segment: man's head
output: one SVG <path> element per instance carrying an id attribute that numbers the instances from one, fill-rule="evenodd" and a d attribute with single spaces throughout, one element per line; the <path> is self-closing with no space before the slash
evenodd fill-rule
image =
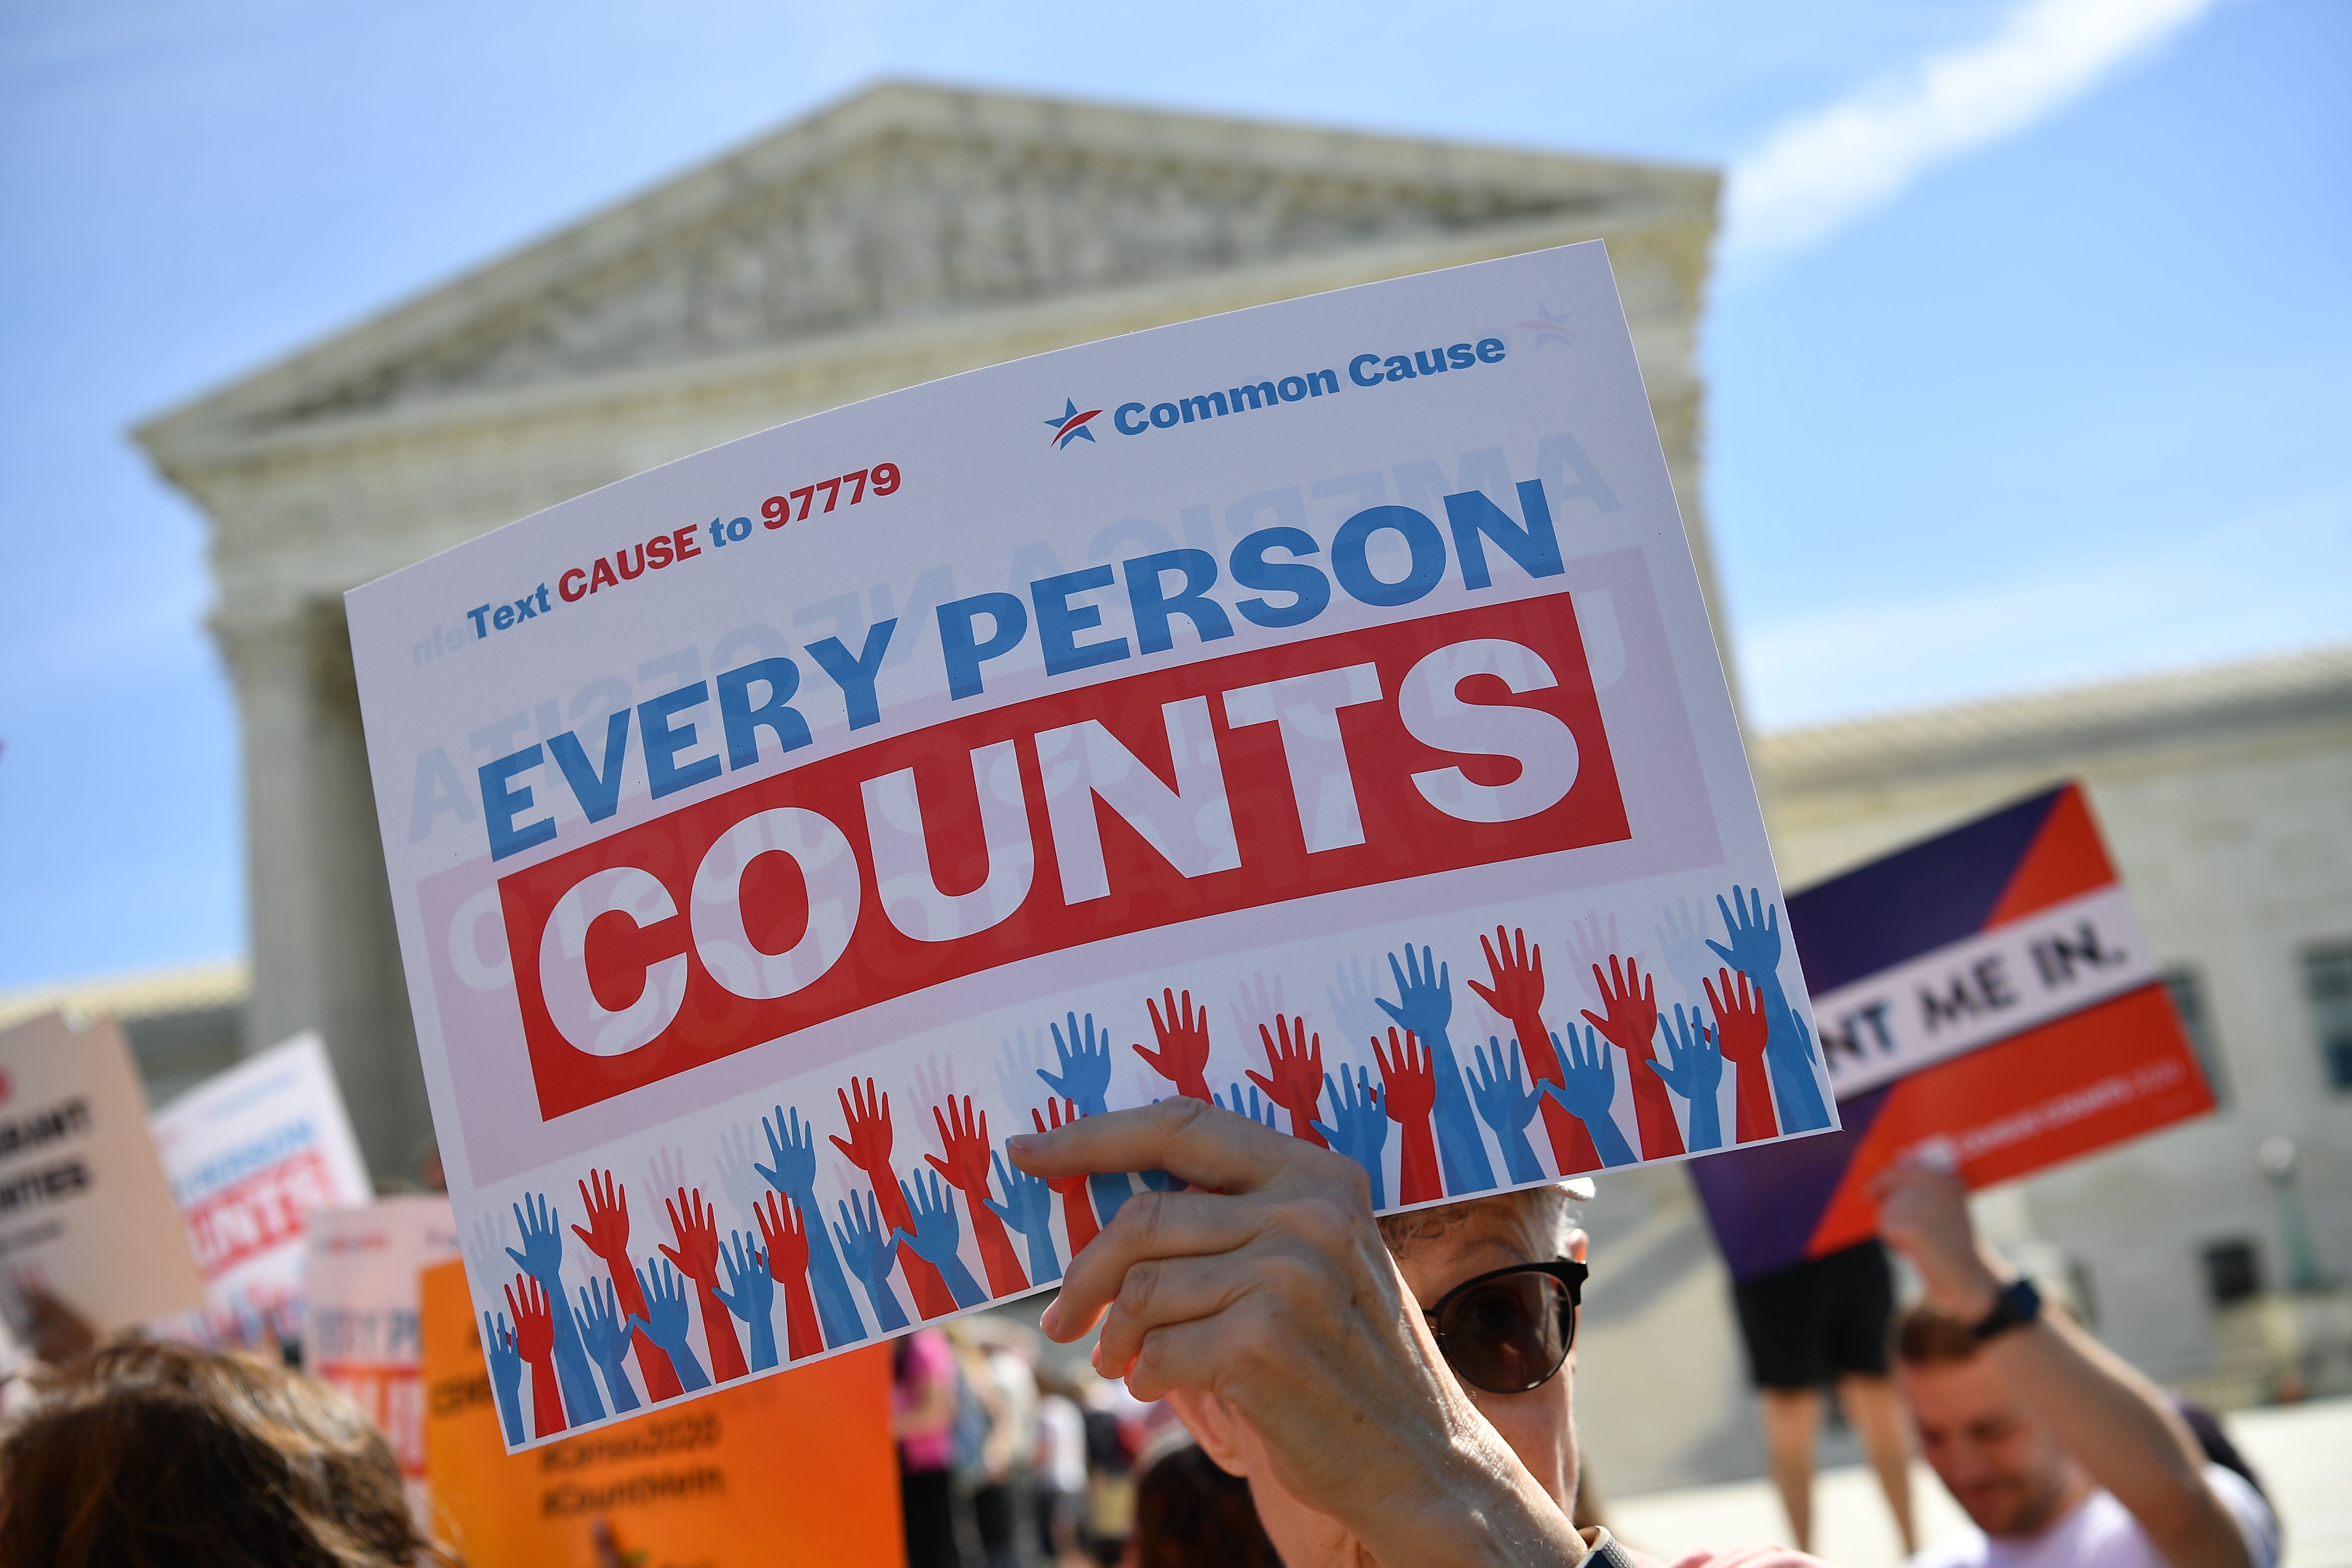
<path id="1" fill-rule="evenodd" d="M 2033 1535 L 2066 1512 L 2088 1487 L 2087 1478 L 2049 1431 L 2033 1421 L 1989 1358 L 1984 1357 L 1968 1324 L 1923 1305 L 1911 1308 L 1897 1322 L 1895 1344 L 1898 1380 L 1914 1416 L 1924 1456 L 1976 1524 L 1989 1535 L 2014 1537 Z"/>
<path id="2" fill-rule="evenodd" d="M 1573 1196 L 1561 1187 L 1545 1187 L 1383 1217 L 1377 1223 L 1412 1296 L 1426 1310 L 1463 1281 L 1498 1268 L 1584 1257 L 1585 1235 L 1574 1226 Z M 1346 1531 L 1331 1520 L 1303 1506 L 1275 1480 L 1252 1433 L 1213 1395 L 1180 1390 L 1171 1400 L 1217 1465 L 1249 1480 L 1259 1513 L 1286 1563 L 1301 1565 L 1345 1558 L 1349 1542 Z M 1533 1391 L 1497 1395 L 1456 1379 L 1469 1398 L 1564 1511 L 1572 1506 L 1579 1476 L 1571 1398 L 1575 1362 L 1572 1349 L 1559 1373 Z"/>

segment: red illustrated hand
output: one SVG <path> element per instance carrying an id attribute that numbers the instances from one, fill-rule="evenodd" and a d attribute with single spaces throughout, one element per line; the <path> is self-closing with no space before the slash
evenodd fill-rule
<path id="1" fill-rule="evenodd" d="M 1481 934 L 1480 944 L 1490 968 L 1491 986 L 1468 979 L 1469 987 L 1496 1013 L 1517 1023 L 1522 1018 L 1538 1016 L 1547 992 L 1539 945 L 1531 949 L 1522 930 L 1507 931 L 1499 925 L 1492 941 Z M 1522 1030 L 1522 1050 L 1532 1055 L 1528 1031 Z"/>
<path id="2" fill-rule="evenodd" d="M 878 1195 L 887 1189 L 896 1189 L 896 1177 L 891 1169 L 890 1157 L 894 1141 L 887 1092 L 877 1098 L 873 1079 L 866 1079 L 862 1090 L 854 1078 L 847 1091 L 837 1091 L 845 1121 L 850 1132 L 849 1142 L 834 1135 L 830 1140 L 841 1153 L 867 1175 Z"/>
<path id="3" fill-rule="evenodd" d="M 1635 961 L 1612 955 L 1606 978 L 1596 963 L 1592 967 L 1593 979 L 1607 1009 L 1606 1018 L 1584 1009 L 1582 1017 L 1627 1056 L 1643 1159 L 1677 1156 L 1685 1152 L 1664 1080 L 1641 1065 L 1654 1059 L 1654 1044 L 1658 1019 L 1654 976 L 1643 977 Z"/>
<path id="4" fill-rule="evenodd" d="M 1195 1011 L 1187 989 L 1181 1001 L 1171 988 L 1163 990 L 1164 1011 L 1147 997 L 1147 1005 L 1160 1048 L 1156 1053 L 1138 1044 L 1132 1047 L 1153 1069 L 1174 1084 L 1180 1095 L 1207 1103 L 1213 1102 L 1204 1079 L 1210 1048 L 1206 1007 Z"/>
<path id="5" fill-rule="evenodd" d="M 514 1339 L 517 1353 L 532 1368 L 532 1405 L 535 1436 L 543 1436 L 564 1430 L 567 1425 L 553 1356 L 553 1330 L 551 1310 L 544 1289 L 530 1277 L 520 1274 L 504 1293 L 515 1323 Z"/>
<path id="6" fill-rule="evenodd" d="M 616 1184 L 610 1171 L 593 1172 L 579 1186 L 590 1227 L 572 1226 L 590 1250 L 606 1263 L 622 1321 L 648 1318 L 647 1305 L 627 1249 L 630 1228 L 625 1184 Z M 632 1342 L 651 1398 L 656 1401 L 677 1396 L 684 1389 L 667 1353 L 640 1329 L 632 1331 Z"/>
<path id="7" fill-rule="evenodd" d="M 1028 1282 L 999 1217 L 990 1206 L 990 1147 L 985 1112 L 975 1114 L 970 1096 L 965 1096 L 960 1109 L 951 1096 L 943 1110 L 935 1106 L 934 1118 L 948 1159 L 927 1155 L 926 1159 L 943 1178 L 964 1194 L 966 1208 L 982 1259 L 992 1297 L 1025 1290 Z"/>
<path id="8" fill-rule="evenodd" d="M 1402 1129 L 1403 1136 L 1400 1171 L 1400 1201 L 1410 1205 L 1443 1197 L 1437 1156 L 1429 1120 L 1436 1094 L 1432 1059 L 1409 1031 L 1400 1039 L 1397 1028 L 1389 1028 L 1389 1049 L 1384 1053 L 1377 1036 L 1371 1041 L 1384 1079 L 1381 1100 L 1390 1118 Z"/>
<path id="9" fill-rule="evenodd" d="M 749 1368 L 734 1329 L 732 1315 L 717 1295 L 719 1249 L 715 1212 L 705 1204 L 698 1189 L 680 1189 L 675 1201 L 664 1200 L 677 1247 L 661 1246 L 660 1250 L 679 1272 L 695 1282 L 714 1382 L 745 1375 Z"/>
<path id="10" fill-rule="evenodd" d="M 1074 1257 L 1097 1235 L 1099 1226 L 1092 1205 L 1088 1174 L 1082 1173 L 1048 1181 L 1049 1187 L 1062 1197 L 1070 1252 Z M 1080 1119 L 1074 1101 L 1048 1100 L 1045 1114 L 1032 1109 L 1033 1123 L 1040 1135 Z M 1066 1117 L 1062 1107 L 1068 1105 Z"/>
<path id="11" fill-rule="evenodd" d="M 1779 1131 L 1764 1057 L 1769 1028 L 1762 992 L 1751 989 L 1747 976 L 1720 969 L 1717 981 L 1702 981 L 1716 1019 L 1716 1036 L 1721 1056 L 1736 1064 L 1736 1138 L 1742 1142 L 1774 1137 Z"/>
<path id="12" fill-rule="evenodd" d="M 1302 1017 L 1286 1020 L 1277 1016 L 1274 1032 L 1260 1024 L 1259 1027 L 1272 1078 L 1262 1077 L 1252 1069 L 1245 1075 L 1263 1092 L 1288 1111 L 1293 1135 L 1327 1148 L 1326 1139 L 1313 1130 L 1325 1076 L 1319 1051 L 1319 1035 L 1308 1036 Z"/>
<path id="13" fill-rule="evenodd" d="M 782 1202 L 772 1191 L 766 1195 L 764 1206 L 755 1205 L 753 1212 L 767 1255 L 770 1277 L 784 1288 L 788 1358 L 795 1361 L 824 1351 L 818 1320 L 806 1275 L 808 1243 L 805 1221 L 795 1206 Z"/>

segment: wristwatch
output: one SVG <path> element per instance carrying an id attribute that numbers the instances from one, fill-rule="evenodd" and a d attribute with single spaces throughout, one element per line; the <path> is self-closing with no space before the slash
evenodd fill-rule
<path id="1" fill-rule="evenodd" d="M 2042 1306 L 2042 1297 L 2029 1277 L 2021 1276 L 2000 1292 L 1991 1311 L 1971 1328 L 1971 1333 L 1978 1342 L 1988 1341 L 2011 1329 L 2029 1325 L 2040 1317 Z"/>

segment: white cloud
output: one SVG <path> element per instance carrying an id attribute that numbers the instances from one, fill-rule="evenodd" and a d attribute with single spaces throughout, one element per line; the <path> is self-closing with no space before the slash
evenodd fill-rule
<path id="1" fill-rule="evenodd" d="M 1803 248 L 1864 211 L 1895 196 L 1933 164 L 2014 132 L 2056 111 L 2209 10 L 2215 0 L 2025 0 L 2008 14 L 1994 35 L 1982 42 L 1934 54 L 1832 104 L 1785 121 L 1730 171 L 1726 255 L 1757 260 Z"/>

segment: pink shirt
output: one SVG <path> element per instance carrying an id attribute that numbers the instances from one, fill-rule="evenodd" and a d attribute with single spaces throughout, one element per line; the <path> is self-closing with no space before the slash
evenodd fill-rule
<path id="1" fill-rule="evenodd" d="M 916 1331 L 908 1338 L 903 1373 L 893 1386 L 893 1411 L 901 1416 L 922 1408 L 941 1383 L 952 1389 L 957 1374 L 954 1352 L 944 1334 L 934 1328 Z M 920 1431 L 901 1428 L 900 1444 L 904 1465 L 911 1472 L 947 1470 L 952 1463 L 954 1445 L 954 1402 L 946 1403 L 944 1416 L 935 1428 Z"/>

